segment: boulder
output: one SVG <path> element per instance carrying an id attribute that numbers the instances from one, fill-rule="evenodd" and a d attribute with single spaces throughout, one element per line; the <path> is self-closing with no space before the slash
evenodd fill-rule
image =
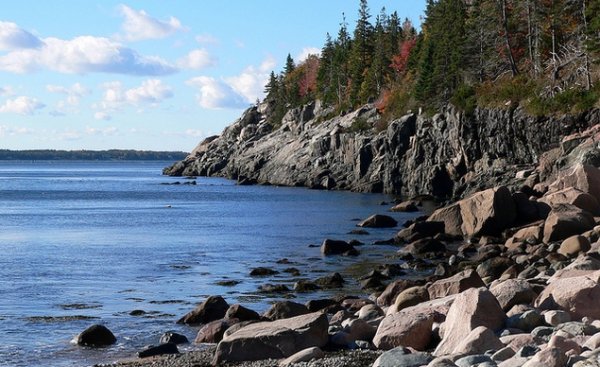
<path id="1" fill-rule="evenodd" d="M 373 344 L 379 349 L 387 350 L 401 346 L 408 347 L 423 351 L 427 348 L 432 339 L 432 328 L 435 318 L 434 312 L 425 313 L 411 312 L 401 312 L 391 314 L 385 317 L 380 324 L 373 340 Z"/>
<path id="2" fill-rule="evenodd" d="M 544 348 L 539 352 L 535 354 L 533 358 L 526 362 L 522 367 L 563 367 L 567 364 L 568 358 L 563 351 L 557 348 Z"/>
<path id="3" fill-rule="evenodd" d="M 357 224 L 358 227 L 377 228 L 392 228 L 398 225 L 397 221 L 393 218 L 389 216 L 376 214 L 371 216 Z"/>
<path id="4" fill-rule="evenodd" d="M 449 295 L 460 293 L 469 288 L 477 288 L 485 286 L 485 285 L 475 270 L 469 269 L 458 273 L 450 277 L 436 281 L 427 288 L 429 294 L 429 298 L 433 299 L 445 297 Z"/>
<path id="5" fill-rule="evenodd" d="M 325 353 L 321 349 L 317 347 L 311 347 L 300 351 L 287 358 L 278 364 L 280 367 L 284 367 L 298 363 L 303 362 L 308 362 L 316 359 L 320 359 L 324 357 Z"/>
<path id="6" fill-rule="evenodd" d="M 570 188 L 577 189 L 594 197 L 599 204 L 600 202 L 600 170 L 594 166 L 588 165 L 578 164 L 569 171 L 565 173 L 560 177 L 550 186 L 549 191 L 554 192 Z"/>
<path id="7" fill-rule="evenodd" d="M 308 314 L 309 312 L 308 308 L 302 304 L 290 301 L 278 301 L 271 306 L 263 315 L 266 318 L 270 320 L 276 320 L 289 318 L 301 315 Z"/>
<path id="8" fill-rule="evenodd" d="M 561 204 L 570 204 L 575 206 L 592 214 L 596 215 L 600 215 L 600 205 L 595 197 L 587 193 L 572 187 L 567 187 L 567 188 L 554 192 L 548 193 L 538 201 L 547 204 L 552 207 Z"/>
<path id="9" fill-rule="evenodd" d="M 416 212 L 419 210 L 416 202 L 412 201 L 405 201 L 393 206 L 390 210 L 390 211 L 395 212 Z"/>
<path id="10" fill-rule="evenodd" d="M 172 354 L 180 354 L 176 344 L 170 343 L 166 343 L 156 346 L 151 346 L 137 353 L 139 358 L 144 358 L 161 355 Z"/>
<path id="11" fill-rule="evenodd" d="M 298 352 L 311 347 L 324 347 L 328 341 L 328 321 L 326 315 L 321 313 L 312 313 L 291 318 L 268 322 L 262 322 L 254 323 L 242 328 L 234 333 L 225 337 L 218 345 L 214 357 L 213 363 L 217 364 L 227 361 L 238 361 L 259 360 L 272 358 L 277 359 L 286 358 Z"/>
<path id="12" fill-rule="evenodd" d="M 408 307 L 414 306 L 422 302 L 429 300 L 429 294 L 425 286 L 416 286 L 407 289 L 403 291 L 397 296 L 395 301 L 393 305 L 388 309 L 387 314 L 390 314 L 401 310 Z"/>
<path id="13" fill-rule="evenodd" d="M 205 324 L 212 321 L 224 318 L 229 306 L 227 302 L 220 296 L 210 296 L 193 310 L 177 321 L 180 324 L 188 324 L 192 325 L 199 324 Z"/>
<path id="14" fill-rule="evenodd" d="M 520 279 L 508 279 L 490 288 L 491 293 L 495 296 L 504 311 L 509 311 L 514 306 L 518 304 L 531 304 L 536 299 L 537 295 L 528 281 Z"/>
<path id="15" fill-rule="evenodd" d="M 378 357 L 372 366 L 373 367 L 419 367 L 428 365 L 434 358 L 428 353 L 411 353 L 407 348 L 399 347 L 385 352 Z"/>
<path id="16" fill-rule="evenodd" d="M 457 202 L 451 205 L 443 208 L 438 209 L 431 214 L 427 221 L 428 222 L 443 222 L 446 234 L 454 236 L 463 236 L 462 226 L 463 222 L 460 205 Z"/>
<path id="17" fill-rule="evenodd" d="M 346 253 L 355 250 L 354 246 L 353 246 L 348 243 L 344 241 L 338 240 L 326 239 L 322 244 L 320 250 L 323 255 L 338 255 Z"/>
<path id="18" fill-rule="evenodd" d="M 252 269 L 250 273 L 250 276 L 257 277 L 264 276 L 268 276 L 276 274 L 280 273 L 279 272 L 269 268 L 263 267 L 259 267 Z"/>
<path id="19" fill-rule="evenodd" d="M 506 319 L 506 315 L 500 306 L 493 294 L 484 288 L 471 288 L 459 294 L 454 301 L 448 312 L 444 326 L 443 339 L 436 349 L 433 355 L 443 355 L 452 354 L 454 351 L 471 331 L 480 326 L 484 326 L 492 331 L 496 331 L 502 328 Z"/>
<path id="20" fill-rule="evenodd" d="M 189 343 L 189 341 L 187 337 L 183 335 L 173 332 L 166 332 L 161 336 L 160 341 L 161 344 L 169 343 L 176 344 L 182 344 Z"/>
<path id="21" fill-rule="evenodd" d="M 516 207 L 509 190 L 504 185 L 496 188 L 485 190 L 474 194 L 459 202 L 462 219 L 462 233 L 467 236 L 497 235 L 510 226 L 516 219 L 517 214 Z"/>
<path id="22" fill-rule="evenodd" d="M 260 320 L 260 315 L 254 311 L 243 306 L 239 304 L 234 304 L 228 308 L 225 315 L 225 319 L 236 319 L 240 321 L 256 320 Z"/>
<path id="23" fill-rule="evenodd" d="M 197 335 L 195 339 L 195 344 L 206 343 L 217 343 L 222 340 L 225 332 L 230 326 L 228 322 L 224 320 L 216 320 L 206 324 L 199 330 Z"/>
<path id="24" fill-rule="evenodd" d="M 342 288 L 345 281 L 341 275 L 341 274 L 337 273 L 337 272 L 330 275 L 324 276 L 319 278 L 315 280 L 315 284 L 323 288 L 329 289 L 332 288 Z"/>
<path id="25" fill-rule="evenodd" d="M 116 338 L 114 335 L 106 326 L 97 324 L 89 327 L 79 334 L 75 339 L 76 344 L 78 345 L 94 347 L 101 347 L 111 345 L 116 343 Z"/>
<path id="26" fill-rule="evenodd" d="M 410 288 L 416 285 L 415 281 L 407 279 L 401 279 L 393 282 L 389 284 L 377 299 L 376 304 L 381 307 L 388 306 L 393 304 L 398 294 L 405 290 L 405 289 Z"/>
<path id="27" fill-rule="evenodd" d="M 434 238 L 422 238 L 411 243 L 407 245 L 398 252 L 401 253 L 409 253 L 413 255 L 420 256 L 429 253 L 442 253 L 446 251 L 446 246 L 440 241 Z"/>
<path id="28" fill-rule="evenodd" d="M 560 278 L 555 280 L 546 287 L 535 301 L 534 306 L 543 309 L 560 309 L 569 312 L 572 320 L 579 320 L 584 317 L 589 317 L 593 319 L 600 319 L 600 307 L 596 306 L 600 303 L 600 286 L 598 282 L 600 279 L 600 271 L 595 271 L 587 275 L 565 278 Z"/>
<path id="29" fill-rule="evenodd" d="M 577 257 L 578 254 L 582 252 L 586 252 L 591 249 L 591 245 L 589 239 L 583 236 L 579 235 L 575 235 L 567 238 L 562 242 L 560 247 L 557 252 L 562 255 L 569 257 Z"/>
<path id="30" fill-rule="evenodd" d="M 596 225 L 594 219 L 590 213 L 572 205 L 568 204 L 561 204 L 552 208 L 544 224 L 544 233 L 543 242 L 548 243 L 554 241 L 559 241 L 571 236 L 580 234 L 591 229 Z"/>
<path id="31" fill-rule="evenodd" d="M 399 231 L 395 238 L 397 242 L 403 241 L 408 242 L 414 241 L 428 237 L 432 237 L 445 231 L 445 226 L 444 222 L 428 221 L 419 221 L 412 224 L 408 227 Z"/>
<path id="32" fill-rule="evenodd" d="M 468 355 L 475 354 L 482 354 L 489 350 L 497 351 L 503 348 L 504 345 L 491 329 L 484 326 L 479 326 L 472 330 L 454 349 L 453 353 L 458 354 L 464 354 Z"/>

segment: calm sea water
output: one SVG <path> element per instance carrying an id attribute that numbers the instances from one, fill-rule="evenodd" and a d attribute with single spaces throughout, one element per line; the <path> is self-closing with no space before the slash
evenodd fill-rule
<path id="1" fill-rule="evenodd" d="M 220 294 L 231 304 L 240 303 L 261 312 L 280 296 L 264 296 L 256 292 L 258 286 L 267 282 L 281 282 L 292 288 L 295 279 L 285 272 L 268 279 L 249 278 L 249 271 L 255 266 L 268 266 L 280 271 L 291 266 L 300 269 L 302 278 L 311 279 L 339 270 L 350 282 L 345 292 L 357 291 L 356 277 L 395 249 L 384 246 L 362 246 L 360 258 L 320 257 L 319 249 L 308 245 L 318 244 L 325 238 L 352 239 L 347 233 L 355 228 L 356 220 L 389 208 L 378 204 L 391 198 L 381 195 L 318 191 L 296 188 L 241 186 L 225 179 L 197 178 L 197 185 L 183 185 L 190 180 L 160 176 L 161 169 L 171 162 L 0 162 L 0 366 L 85 366 L 132 357 L 143 346 L 157 343 L 161 333 L 171 330 L 182 333 L 193 339 L 198 329 L 174 324 L 176 320 L 209 295 Z M 104 323 L 117 335 L 118 345 L 98 350 L 73 346 L 69 340 L 93 323 Z M 365 243 L 390 238 L 398 229 L 382 229 L 360 238 Z M 323 292 L 309 295 L 291 294 L 299 301 L 332 294 Z M 230 288 L 215 283 L 227 279 L 241 282 Z M 275 261 L 287 257 L 293 264 L 279 265 Z M 146 311 L 143 316 L 130 316 L 132 310 Z M 410 216 L 398 213 L 393 215 L 401 222 Z"/>

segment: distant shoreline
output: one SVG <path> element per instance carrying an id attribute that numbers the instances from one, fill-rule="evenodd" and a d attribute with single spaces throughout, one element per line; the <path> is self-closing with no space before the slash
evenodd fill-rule
<path id="1" fill-rule="evenodd" d="M 48 149 L 36 150 L 12 150 L 0 149 L 0 161 L 18 160 L 27 161 L 75 161 L 172 161 L 183 160 L 189 153 L 177 151 L 155 151 L 110 149 L 112 150 L 52 150 Z"/>

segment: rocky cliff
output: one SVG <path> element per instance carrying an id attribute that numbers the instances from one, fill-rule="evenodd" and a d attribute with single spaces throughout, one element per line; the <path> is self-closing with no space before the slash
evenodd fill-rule
<path id="1" fill-rule="evenodd" d="M 269 106 L 265 103 L 250 108 L 243 113 L 242 117 L 224 130 L 221 135 L 207 138 L 196 147 L 187 158 L 165 169 L 164 174 L 179 176 L 220 176 L 235 179 L 242 183 L 253 183 L 398 194 L 409 196 L 425 194 L 441 198 L 459 197 L 469 192 L 499 184 L 514 184 L 517 171 L 523 179 L 528 176 L 527 184 L 531 186 L 553 174 L 570 160 L 593 160 L 600 156 L 594 144 L 583 153 L 576 151 L 583 138 L 579 134 L 600 122 L 600 111 L 594 110 L 581 115 L 556 118 L 532 117 L 519 108 L 493 109 L 478 109 L 471 115 L 463 114 L 450 105 L 434 116 L 413 113 L 392 121 L 383 131 L 375 132 L 382 124 L 375 108 L 369 105 L 347 114 L 331 117 L 334 111 L 322 107 L 318 101 L 302 108 L 290 110 L 283 119 L 281 126 L 275 128 L 268 122 Z M 574 152 L 579 156 L 570 158 L 566 155 Z"/>

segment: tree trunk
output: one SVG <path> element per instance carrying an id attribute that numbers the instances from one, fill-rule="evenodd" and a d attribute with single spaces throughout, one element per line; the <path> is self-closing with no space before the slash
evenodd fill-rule
<path id="1" fill-rule="evenodd" d="M 509 64 L 513 77 L 519 74 L 519 71 L 516 64 L 510 43 L 510 35 L 509 31 L 508 22 L 507 5 L 506 0 L 501 0 L 500 5 L 501 3 L 502 19 L 502 24 L 504 32 L 504 41 Z"/>

